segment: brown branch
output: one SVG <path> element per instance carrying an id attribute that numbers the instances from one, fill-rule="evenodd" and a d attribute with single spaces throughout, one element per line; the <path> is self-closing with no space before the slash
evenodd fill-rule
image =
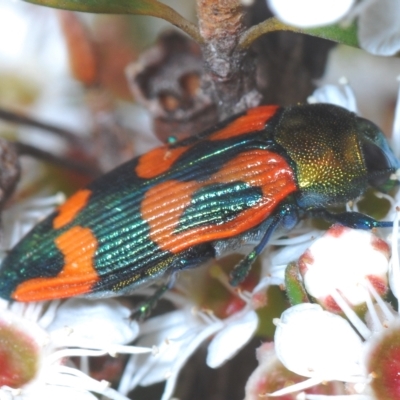
<path id="1" fill-rule="evenodd" d="M 83 147 L 88 147 L 88 141 L 84 139 L 76 134 L 70 131 L 51 124 L 45 123 L 18 113 L 6 110 L 0 108 L 0 119 L 13 123 L 37 128 L 50 132 L 62 138 L 75 145 Z"/>
<path id="2" fill-rule="evenodd" d="M 274 17 L 271 17 L 258 24 L 253 26 L 244 32 L 240 37 L 238 45 L 238 49 L 244 50 L 249 48 L 252 43 L 261 36 L 267 33 L 279 31 L 289 31 L 301 33 L 303 30 L 285 24 Z"/>
<path id="3" fill-rule="evenodd" d="M 19 142 L 13 142 L 17 151 L 19 155 L 27 155 L 59 166 L 68 169 L 74 170 L 79 173 L 95 178 L 98 177 L 101 173 L 97 168 L 87 165 L 83 163 L 72 160 L 68 158 L 56 155 L 31 145 Z"/>
<path id="4" fill-rule="evenodd" d="M 248 51 L 243 51 L 237 47 L 240 37 L 246 28 L 245 19 L 247 11 L 240 0 L 197 0 L 197 10 L 200 33 L 204 39 L 203 52 L 205 67 L 202 87 L 206 94 L 212 98 L 218 109 L 218 115 L 221 120 L 260 104 L 261 97 L 256 87 L 254 60 Z"/>

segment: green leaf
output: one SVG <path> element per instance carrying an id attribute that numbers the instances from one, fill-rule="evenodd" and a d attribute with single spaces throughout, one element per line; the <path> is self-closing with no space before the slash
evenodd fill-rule
<path id="1" fill-rule="evenodd" d="M 198 42 L 202 42 L 198 27 L 184 18 L 172 8 L 156 0 L 23 0 L 34 4 L 72 11 L 76 11 L 92 13 L 121 14 L 147 15 L 163 19 L 178 27 Z"/>
<path id="2" fill-rule="evenodd" d="M 349 46 L 356 47 L 360 47 L 357 36 L 357 25 L 354 21 L 351 25 L 347 26 L 343 26 L 339 24 L 332 25 L 316 28 L 303 29 L 302 32 L 310 35 L 334 41 L 338 43 L 345 44 Z"/>
<path id="3" fill-rule="evenodd" d="M 360 47 L 358 42 L 357 33 L 357 26 L 355 22 L 347 26 L 344 26 L 340 24 L 336 24 L 317 28 L 311 28 L 305 29 L 292 26 L 286 24 L 273 17 L 272 17 L 250 28 L 241 35 L 238 46 L 241 49 L 246 49 L 259 37 L 264 34 L 279 31 L 289 31 L 306 34 L 337 42 L 338 43 L 344 44 L 355 47 Z"/>

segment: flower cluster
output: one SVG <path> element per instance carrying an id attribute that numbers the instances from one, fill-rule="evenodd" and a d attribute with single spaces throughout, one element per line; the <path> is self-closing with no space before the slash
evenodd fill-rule
<path id="1" fill-rule="evenodd" d="M 55 302 L 49 304 L 33 303 L 28 305 L 10 304 L 4 301 L 0 304 L 0 352 L 1 362 L 0 385 L 0 399 L 44 399 L 65 398 L 94 399 L 93 393 L 97 393 L 116 400 L 128 399 L 112 389 L 108 381 L 99 381 L 90 377 L 84 361 L 89 357 L 97 357 L 109 354 L 115 357 L 117 353 L 152 352 L 150 348 L 141 348 L 125 345 L 136 337 L 138 330 L 137 323 L 129 323 L 129 310 L 115 301 L 102 301 L 94 303 L 86 300 L 68 300 L 62 304 Z M 71 361 L 81 359 L 79 368 Z"/>
<path id="2" fill-rule="evenodd" d="M 262 395 L 284 396 L 295 399 L 300 391 L 305 399 L 324 399 L 326 395 L 357 395 L 356 399 L 398 399 L 398 386 L 396 377 L 399 373 L 399 351 L 400 317 L 391 304 L 383 299 L 390 288 L 393 294 L 399 293 L 398 222 L 398 215 L 391 236 L 392 258 L 387 243 L 372 233 L 334 226 L 321 237 L 312 243 L 299 259 L 297 263 L 306 291 L 317 303 L 304 302 L 293 306 L 284 312 L 277 322 L 274 344 L 264 345 L 257 351 L 260 365 L 248 382 L 246 400 L 255 399 Z M 336 383 L 327 387 L 326 382 Z"/>

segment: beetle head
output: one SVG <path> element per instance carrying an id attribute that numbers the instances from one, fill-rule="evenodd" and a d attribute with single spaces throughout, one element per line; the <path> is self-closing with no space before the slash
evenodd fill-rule
<path id="1" fill-rule="evenodd" d="M 369 185 L 381 191 L 385 192 L 393 188 L 396 183 L 399 183 L 398 178 L 398 171 L 400 168 L 400 163 L 390 148 L 385 137 L 379 128 L 372 122 L 363 118 L 357 117 L 356 119 L 357 129 L 359 133 L 362 150 L 367 170 L 368 180 Z"/>

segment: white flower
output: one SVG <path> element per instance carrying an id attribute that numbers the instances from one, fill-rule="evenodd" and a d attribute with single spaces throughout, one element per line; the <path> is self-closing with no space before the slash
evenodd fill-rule
<path id="1" fill-rule="evenodd" d="M 398 378 L 400 374 L 400 318 L 397 314 L 390 322 L 386 321 L 386 327 L 373 335 L 365 344 L 362 360 L 366 368 L 366 372 L 369 378 L 368 381 L 373 399 L 397 400 L 399 397 L 399 387 Z"/>
<path id="2" fill-rule="evenodd" d="M 285 368 L 277 356 L 273 342 L 266 342 L 256 350 L 256 354 L 259 365 L 254 371 L 247 382 L 245 389 L 245 400 L 259 400 L 263 398 L 271 398 L 271 393 L 276 392 L 277 389 L 292 385 L 297 383 L 298 392 L 291 392 L 284 395 L 284 400 L 297 400 L 304 399 L 304 394 L 300 393 L 303 385 L 308 386 L 311 381 Z M 324 382 L 323 384 L 307 389 L 314 394 L 333 395 L 341 395 L 345 394 L 345 386 L 340 382 Z"/>
<path id="3" fill-rule="evenodd" d="M 300 258 L 298 264 L 307 292 L 321 303 L 326 309 L 333 309 L 337 307 L 336 300 L 340 295 L 352 306 L 363 304 L 369 297 L 366 287 L 367 283 L 372 285 L 383 295 L 387 292 L 388 286 L 387 278 L 389 255 L 389 246 L 382 240 L 374 235 L 369 231 L 355 230 L 338 225 L 334 225 L 318 240 L 314 242 Z"/>
<path id="4" fill-rule="evenodd" d="M 400 345 L 399 339 L 400 329 L 400 318 L 398 314 L 393 315 L 391 308 L 383 303 L 379 305 L 379 312 L 382 317 L 377 331 L 373 333 L 369 330 L 370 336 L 363 342 L 359 335 L 363 333 L 354 329 L 344 318 L 323 310 L 320 306 L 313 304 L 301 304 L 293 307 L 284 312 L 279 322 L 275 337 L 276 355 L 289 370 L 310 379 L 276 391 L 271 395 L 278 396 L 304 390 L 313 386 L 330 381 L 347 382 L 347 395 L 356 394 L 366 396 L 362 398 L 373 400 L 377 398 L 388 400 L 397 399 L 395 392 L 397 384 L 397 376 L 400 372 L 399 363 L 400 359 L 399 355 Z M 322 399 L 326 397 L 305 395 L 304 399 Z M 377 315 L 376 310 L 369 309 L 373 314 Z M 363 325 L 361 319 L 357 325 Z M 365 319 L 370 320 L 370 315 Z M 379 325 L 375 321 L 375 327 Z"/>
<path id="5" fill-rule="evenodd" d="M 138 385 L 145 386 L 166 380 L 166 384 L 162 400 L 171 399 L 180 371 L 190 357 L 203 342 L 213 337 L 208 347 L 207 365 L 212 368 L 217 368 L 235 355 L 253 336 L 258 326 L 258 317 L 252 306 L 251 295 L 249 295 L 247 304 L 244 308 L 225 319 L 219 319 L 209 312 L 198 311 L 190 304 L 178 310 L 150 319 L 142 324 L 138 342 L 139 346 L 157 345 L 157 353 L 155 357 L 144 354 L 132 356 L 126 367 L 120 384 L 119 391 L 126 394 Z"/>
<path id="6" fill-rule="evenodd" d="M 397 96 L 398 100 L 396 104 L 395 111 L 393 126 L 392 133 L 392 147 L 395 155 L 399 158 L 400 156 L 400 100 L 399 102 L 400 96 L 400 85 L 399 85 L 398 90 L 398 94 Z M 400 80 L 400 77 L 397 78 L 399 84 Z"/>
<path id="7" fill-rule="evenodd" d="M 399 275 L 400 271 L 398 256 L 398 217 L 396 217 L 391 237 L 393 253 L 390 263 L 386 257 L 387 249 L 380 240 L 376 241 L 357 235 L 364 232 L 354 231 L 354 235 L 348 235 L 349 228 L 344 228 L 344 233 L 336 236 L 336 240 L 341 241 L 344 246 L 350 246 L 352 250 L 339 249 L 336 244 L 324 247 L 322 253 L 315 251 L 317 242 L 325 242 L 326 235 L 314 243 L 306 254 L 315 263 L 335 264 L 338 269 L 345 269 L 349 272 L 358 265 L 355 259 L 351 264 L 347 264 L 346 256 L 350 256 L 353 250 L 360 258 L 359 263 L 364 269 L 367 279 L 363 279 L 363 273 L 354 281 L 354 275 L 346 273 L 342 274 L 341 289 L 337 291 L 336 304 L 347 319 L 324 310 L 320 305 L 305 303 L 294 306 L 285 311 L 278 322 L 275 337 L 276 355 L 286 368 L 309 379 L 274 392 L 272 396 L 280 396 L 290 393 L 298 392 L 327 381 L 337 381 L 347 383 L 346 395 L 356 394 L 370 400 L 381 398 L 387 400 L 397 399 L 397 377 L 400 372 L 400 339 L 400 315 L 383 301 L 379 292 L 381 285 L 376 283 L 382 278 L 373 278 L 374 273 L 382 274 L 385 269 L 378 266 L 383 263 L 390 265 L 389 274 L 392 292 L 397 295 L 400 291 Z M 362 288 L 362 301 L 365 301 L 368 309 L 365 319 L 359 317 L 344 299 L 350 292 L 345 288 L 349 284 L 357 292 L 357 281 Z M 329 282 L 336 286 L 337 280 L 324 273 L 319 276 L 320 286 L 323 287 Z M 325 398 L 324 396 L 304 394 L 304 398 L 316 400 Z M 368 272 L 370 264 L 378 265 L 377 271 Z M 340 254 L 344 257 L 339 262 Z"/>
<path id="8" fill-rule="evenodd" d="M 285 274 L 285 269 L 289 263 L 298 259 L 317 237 L 321 235 L 321 231 L 307 227 L 306 229 L 302 228 L 299 229 L 295 228 L 290 233 L 288 238 L 277 239 L 271 240 L 269 244 L 275 246 L 279 247 L 269 252 L 262 258 L 263 268 L 261 283 L 267 280 L 272 282 L 269 284 L 280 285 L 284 284 Z"/>
<path id="9" fill-rule="evenodd" d="M 388 56 L 395 55 L 400 49 L 400 2 L 391 0 L 378 0 L 373 1 L 367 1 L 358 19 L 358 37 L 361 47 L 370 53 L 375 55 Z"/>
<path id="10" fill-rule="evenodd" d="M 15 246 L 20 239 L 35 225 L 52 212 L 56 206 L 61 205 L 65 200 L 65 195 L 60 192 L 51 196 L 34 198 L 14 204 L 6 210 L 8 211 L 2 215 L 2 227 L 3 235 L 1 243 L 1 248 L 4 252 Z"/>
<path id="11" fill-rule="evenodd" d="M 322 1 L 318 0 L 266 0 L 270 8 L 275 15 L 284 22 L 291 25 L 302 27 L 312 27 L 330 24 L 341 20 L 350 10 L 355 2 L 354 0 L 326 0 Z"/>
<path id="12" fill-rule="evenodd" d="M 0 371 L 0 398 L 24 400 L 64 398 L 94 399 L 92 392 L 100 394 L 112 399 L 121 400 L 128 399 L 110 387 L 108 382 L 95 380 L 66 361 L 71 357 L 89 357 L 109 354 L 114 356 L 118 353 L 152 352 L 150 348 L 127 346 L 138 334 L 138 324 L 129 320 L 130 311 L 115 300 L 93 301 L 74 299 L 63 302 L 21 304 L 17 303 L 11 304 L 5 301 L 1 301 L 0 316 L 0 353 L 2 357 L 2 367 Z"/>
<path id="13" fill-rule="evenodd" d="M 358 38 L 361 48 L 373 54 L 385 56 L 395 55 L 400 49 L 400 3 L 395 0 L 365 0 L 358 3 L 352 0 L 342 0 L 338 1 L 332 0 L 325 1 L 313 0 L 267 0 L 268 5 L 277 17 L 285 23 L 302 28 L 308 28 L 329 25 L 342 20 L 349 21 L 357 16 Z"/>
<path id="14" fill-rule="evenodd" d="M 346 78 L 341 78 L 338 85 L 334 85 L 330 84 L 324 85 L 316 89 L 313 93 L 307 100 L 309 104 L 318 103 L 327 103 L 332 104 L 343 107 L 355 113 L 358 112 L 356 100 L 355 96 L 353 91 L 349 85 Z"/>
<path id="15" fill-rule="evenodd" d="M 361 376 L 363 372 L 358 362 L 359 355 L 362 349 L 362 340 L 347 321 L 339 316 L 323 310 L 321 306 L 315 304 L 303 303 L 290 308 L 283 313 L 278 323 L 275 335 L 275 348 L 278 358 L 287 368 L 296 373 L 303 376 L 317 378 L 320 382 L 332 380 L 349 380 Z"/>

